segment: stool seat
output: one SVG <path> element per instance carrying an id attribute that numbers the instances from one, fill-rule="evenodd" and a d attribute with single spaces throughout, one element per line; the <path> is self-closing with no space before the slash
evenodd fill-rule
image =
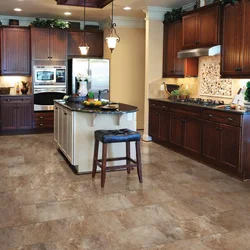
<path id="1" fill-rule="evenodd" d="M 95 133 L 95 138 L 103 143 L 112 143 L 125 142 L 136 141 L 140 141 L 141 136 L 139 132 L 134 131 L 127 129 L 121 129 L 119 130 L 96 130 Z"/>

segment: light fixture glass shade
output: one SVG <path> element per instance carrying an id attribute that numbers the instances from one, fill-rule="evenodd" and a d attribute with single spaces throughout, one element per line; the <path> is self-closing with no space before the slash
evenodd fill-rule
<path id="1" fill-rule="evenodd" d="M 112 50 L 115 49 L 116 45 L 119 40 L 117 37 L 106 37 L 107 45 L 108 43 L 108 48 Z"/>
<path id="2" fill-rule="evenodd" d="M 89 47 L 86 45 L 79 45 L 80 53 L 83 55 L 87 55 L 88 53 Z"/>

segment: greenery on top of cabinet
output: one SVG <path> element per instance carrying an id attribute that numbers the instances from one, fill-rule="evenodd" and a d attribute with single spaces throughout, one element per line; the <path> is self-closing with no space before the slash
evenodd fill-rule
<path id="1" fill-rule="evenodd" d="M 235 5 L 239 0 L 222 0 L 222 2 L 221 0 L 222 4 L 226 5 L 227 4 Z"/>
<path id="2" fill-rule="evenodd" d="M 32 27 L 41 28 L 53 28 L 68 29 L 69 27 L 69 22 L 61 20 L 56 19 L 52 20 L 47 20 L 39 18 L 36 18 L 36 20 L 32 22 L 31 21 L 31 25 Z"/>
<path id="3" fill-rule="evenodd" d="M 164 16 L 164 22 L 170 22 L 170 23 L 175 21 L 181 19 L 182 17 L 181 13 L 186 12 L 182 10 L 182 7 L 177 9 L 172 9 L 172 11 L 165 12 L 167 13 Z"/>

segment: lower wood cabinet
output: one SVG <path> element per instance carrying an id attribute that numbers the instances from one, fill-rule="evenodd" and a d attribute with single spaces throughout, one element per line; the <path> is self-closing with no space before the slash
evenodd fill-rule
<path id="1" fill-rule="evenodd" d="M 40 112 L 39 111 L 34 113 L 34 125 L 33 127 L 37 129 L 42 128 L 40 129 L 47 128 L 53 128 L 54 126 L 54 111 Z"/>
<path id="2" fill-rule="evenodd" d="M 33 111 L 33 96 L 4 96 L 6 97 L 1 97 L 1 108 L 0 106 L 1 112 L 1 131 L 12 130 L 32 129 Z"/>
<path id="3" fill-rule="evenodd" d="M 149 100 L 149 133 L 153 141 L 160 143 L 186 155 L 209 164 L 217 169 L 235 176 L 244 180 L 250 178 L 250 129 L 250 114 L 243 114 L 240 112 L 231 112 L 202 107 L 192 106 L 165 101 Z"/>

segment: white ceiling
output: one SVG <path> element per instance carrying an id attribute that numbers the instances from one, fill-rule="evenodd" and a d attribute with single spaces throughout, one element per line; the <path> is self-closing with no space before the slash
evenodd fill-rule
<path id="1" fill-rule="evenodd" d="M 65 6 L 57 5 L 55 0 L 0 0 L 0 15 L 40 17 L 56 19 L 81 20 L 83 19 L 83 7 L 79 7 Z M 170 8 L 174 8 L 182 6 L 189 3 L 193 2 L 193 0 L 114 0 L 114 15 L 116 16 L 141 17 L 145 17 L 145 13 L 141 10 L 148 6 L 156 6 Z M 111 10 L 111 3 L 102 9 L 86 8 L 86 20 L 93 21 L 101 21 L 109 17 Z M 130 6 L 133 10 L 127 11 L 122 9 L 126 6 Z M 63 13 L 67 11 L 72 13 L 72 15 L 66 17 Z M 23 12 L 15 12 L 13 9 L 16 8 L 21 8 Z"/>

